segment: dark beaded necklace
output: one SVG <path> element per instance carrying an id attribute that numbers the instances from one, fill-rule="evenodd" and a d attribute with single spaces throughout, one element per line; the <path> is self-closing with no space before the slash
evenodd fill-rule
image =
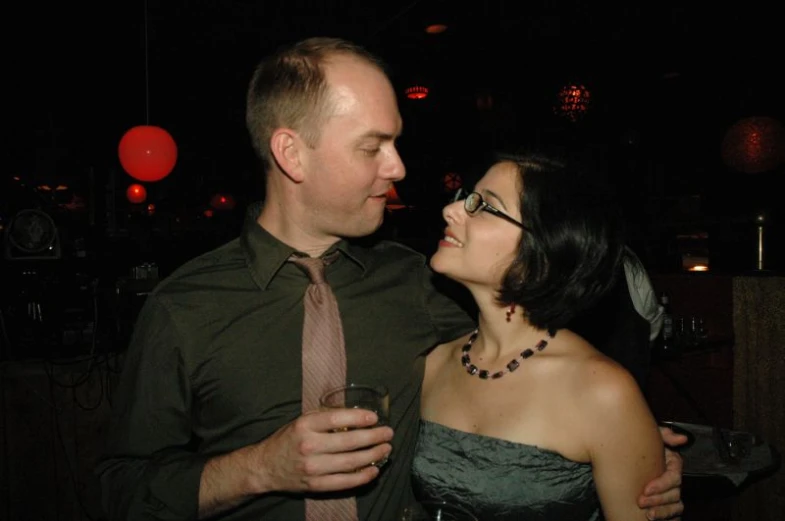
<path id="1" fill-rule="evenodd" d="M 519 358 L 521 361 L 530 357 L 537 352 L 542 351 L 547 345 L 549 340 L 555 338 L 556 330 L 548 330 L 548 338 L 540 340 L 533 348 L 528 348 L 521 352 L 519 356 L 513 359 L 505 366 L 507 368 L 491 374 L 488 370 L 480 369 L 471 362 L 469 352 L 473 343 L 478 335 L 478 329 L 475 329 L 462 349 L 461 363 L 470 375 L 476 375 L 481 379 L 498 379 L 508 373 L 516 370 L 520 365 Z"/>

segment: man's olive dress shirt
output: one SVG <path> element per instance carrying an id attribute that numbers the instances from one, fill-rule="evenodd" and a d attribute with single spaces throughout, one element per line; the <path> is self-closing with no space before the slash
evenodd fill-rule
<path id="1" fill-rule="evenodd" d="M 260 206 L 251 206 L 240 237 L 183 265 L 157 286 L 140 311 L 123 365 L 123 371 L 115 396 L 106 452 L 98 464 L 105 510 L 112 521 L 197 519 L 200 474 L 208 458 L 259 442 L 301 415 L 301 346 L 304 292 L 309 281 L 305 273 L 286 259 L 295 251 L 266 232 L 256 221 Z M 402 245 L 387 241 L 368 247 L 342 241 L 333 246 L 342 253 L 327 269 L 327 279 L 336 295 L 342 317 L 347 351 L 347 380 L 387 385 L 391 394 L 391 424 L 395 431 L 391 460 L 376 481 L 356 491 L 360 521 L 397 521 L 404 505 L 411 501 L 410 467 L 418 428 L 420 392 L 425 352 L 436 344 L 458 337 L 474 327 L 471 319 L 456 303 L 434 289 L 425 257 Z M 222 520 L 298 521 L 305 517 L 302 496 L 280 493 L 265 494 L 217 517 Z"/>

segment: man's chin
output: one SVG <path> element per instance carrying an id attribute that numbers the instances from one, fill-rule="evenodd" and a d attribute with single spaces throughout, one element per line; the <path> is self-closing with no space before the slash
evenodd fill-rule
<path id="1" fill-rule="evenodd" d="M 370 217 L 357 224 L 358 225 L 351 230 L 347 230 L 346 238 L 360 238 L 372 235 L 380 229 L 383 223 L 383 214 L 375 218 Z"/>
<path id="2" fill-rule="evenodd" d="M 372 204 L 368 204 L 362 208 L 360 212 L 344 212 L 343 219 L 339 222 L 340 217 L 336 216 L 335 220 L 331 223 L 337 236 L 348 238 L 360 238 L 372 235 L 380 229 L 383 223 L 386 211 L 384 205 Z"/>

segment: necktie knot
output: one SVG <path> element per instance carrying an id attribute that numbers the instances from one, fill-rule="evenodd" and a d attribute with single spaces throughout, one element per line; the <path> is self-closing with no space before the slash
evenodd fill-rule
<path id="1" fill-rule="evenodd" d="M 336 251 L 327 256 L 318 258 L 308 257 L 304 257 L 296 255 L 293 255 L 288 259 L 303 269 L 309 277 L 313 284 L 323 284 L 326 282 L 325 275 L 325 267 L 336 260 L 340 252 Z"/>

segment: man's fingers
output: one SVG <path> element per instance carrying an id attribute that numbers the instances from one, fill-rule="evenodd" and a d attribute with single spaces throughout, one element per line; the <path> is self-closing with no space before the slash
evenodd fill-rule
<path id="1" fill-rule="evenodd" d="M 680 434 L 675 432 L 670 428 L 666 426 L 660 426 L 659 428 L 663 441 L 667 446 L 676 447 L 686 444 L 689 440 L 688 436 L 684 434 Z"/>
<path id="2" fill-rule="evenodd" d="M 283 438 L 292 456 L 289 475 L 293 479 L 287 490 L 300 490 L 318 492 L 336 491 L 355 488 L 363 485 L 378 477 L 379 470 L 375 465 L 381 465 L 391 455 L 393 430 L 390 426 L 377 426 L 378 418 L 374 412 L 357 409 L 337 409 L 328 411 L 315 411 L 304 414 L 289 426 L 287 434 Z"/>
<path id="3" fill-rule="evenodd" d="M 683 505 L 681 501 L 681 488 L 674 488 L 664 492 L 640 497 L 638 503 L 639 507 L 644 508 L 652 507 L 653 508 L 661 508 L 665 509 L 670 508 L 676 508 L 675 514 L 681 513 L 683 510 Z"/>
<path id="4" fill-rule="evenodd" d="M 384 460 L 390 456 L 393 447 L 388 443 L 378 445 L 362 450 L 358 450 L 351 452 L 342 453 L 329 456 L 332 460 L 332 464 L 330 468 L 330 472 L 340 473 L 355 472 L 360 469 L 373 465 Z"/>
<path id="5" fill-rule="evenodd" d="M 349 472 L 328 474 L 319 476 L 315 476 L 308 479 L 307 490 L 315 492 L 326 492 L 352 489 L 363 485 L 377 478 L 380 471 L 376 466 L 368 465 Z"/>
<path id="6" fill-rule="evenodd" d="M 393 436 L 393 430 L 387 426 L 366 428 L 357 428 L 349 430 L 340 429 L 330 432 L 312 432 L 308 438 L 301 441 L 299 445 L 299 452 L 304 458 L 301 469 L 304 478 L 310 485 L 313 479 L 334 474 L 351 473 L 387 459 L 392 451 L 391 441 Z"/>
<path id="7" fill-rule="evenodd" d="M 378 476 L 379 470 L 374 464 L 385 460 L 390 454 L 393 447 L 389 444 L 384 444 L 363 450 L 347 453 L 322 455 L 313 459 L 308 465 L 305 481 L 307 490 L 320 492 L 342 490 L 356 487 L 367 483 Z"/>
<path id="8" fill-rule="evenodd" d="M 657 520 L 662 520 L 681 521 L 681 516 L 684 510 L 684 505 L 680 498 L 680 489 L 673 489 L 658 495 L 649 497 L 643 497 L 639 502 L 640 508 L 647 508 L 646 514 L 648 519 L 652 521 Z"/>
<path id="9" fill-rule="evenodd" d="M 681 514 L 683 513 L 684 507 L 683 503 L 678 503 L 666 506 L 654 507 L 647 510 L 646 515 L 650 521 L 658 520 L 681 521 Z"/>
<path id="10" fill-rule="evenodd" d="M 309 429 L 319 432 L 329 432 L 372 427 L 378 423 L 378 417 L 373 411 L 361 409 L 334 409 L 325 411 L 316 411 L 305 414 L 302 418 Z"/>
<path id="11" fill-rule="evenodd" d="M 332 454 L 351 453 L 358 450 L 389 443 L 392 439 L 393 435 L 393 431 L 390 427 L 384 426 L 379 427 L 333 432 L 320 434 L 314 441 L 312 453 L 325 454 Z"/>

